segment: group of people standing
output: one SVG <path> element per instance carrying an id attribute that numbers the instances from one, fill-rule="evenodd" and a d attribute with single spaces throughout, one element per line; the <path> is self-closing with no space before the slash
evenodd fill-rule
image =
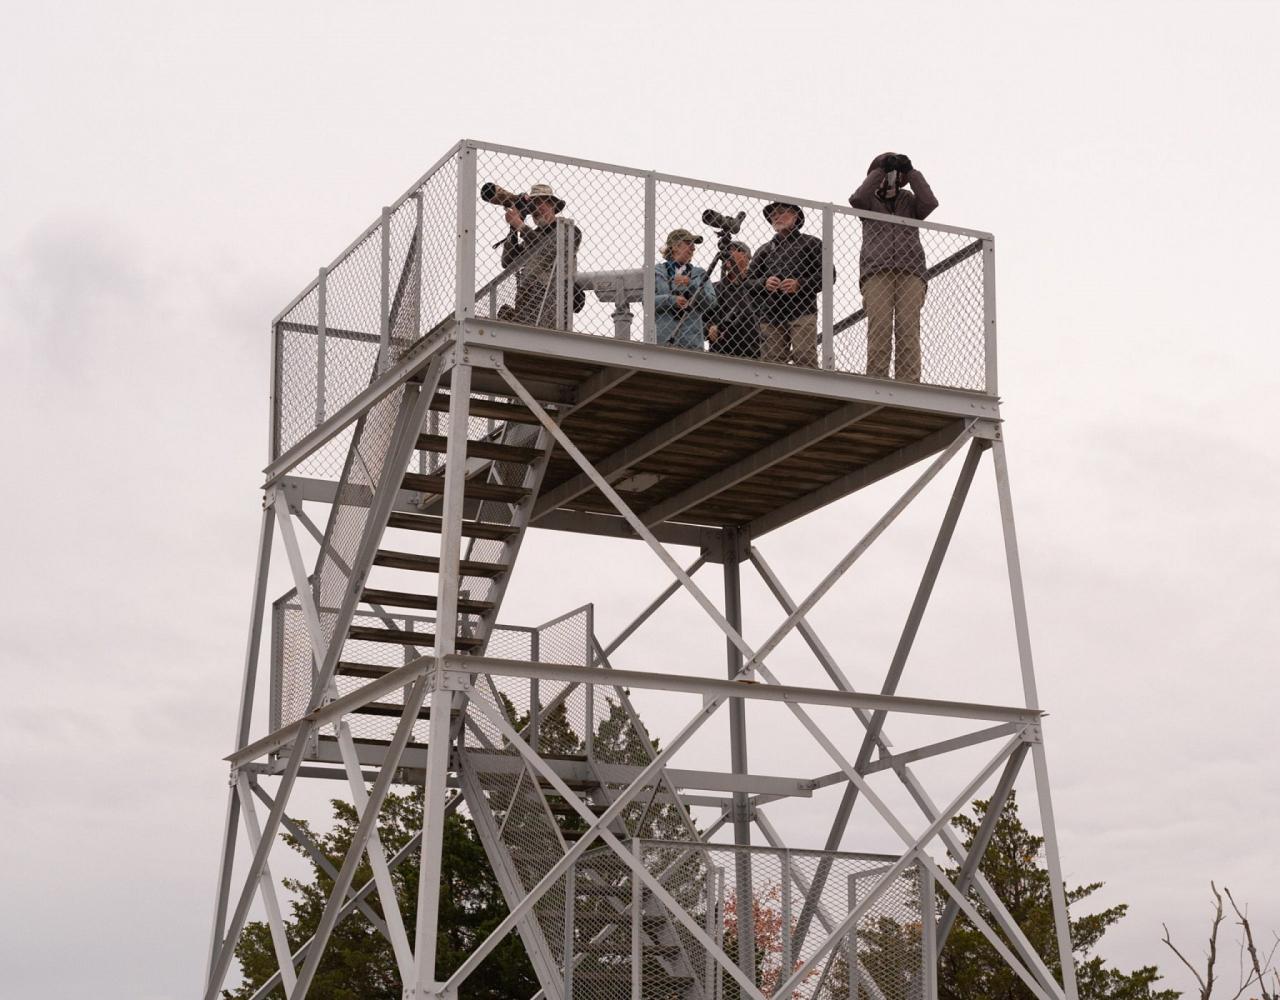
<path id="1" fill-rule="evenodd" d="M 661 248 L 662 261 L 655 266 L 655 322 L 658 344 L 818 368 L 818 309 L 824 286 L 822 241 L 804 232 L 805 216 L 800 205 L 774 201 L 763 208 L 764 218 L 773 226 L 774 237 L 754 251 L 740 240 L 722 244 L 721 276 L 716 282 L 692 260 L 703 238 L 682 227 L 669 232 Z M 867 375 L 918 382 L 921 374 L 920 315 L 926 296 L 926 259 L 918 228 L 878 219 L 864 219 L 859 283 L 867 318 Z M 534 225 L 526 225 L 518 208 L 506 211 L 511 230 L 503 246 L 503 267 L 520 258 L 529 260 L 517 275 L 516 302 L 509 310 L 510 318 L 543 326 L 549 276 L 542 273 L 554 262 L 555 226 L 566 203 L 544 185 L 535 185 L 528 197 Z M 916 220 L 926 219 L 939 205 L 927 181 L 904 154 L 884 153 L 872 160 L 864 180 L 848 199 L 853 208 Z M 575 247 L 581 240 L 581 231 L 574 227 Z"/>

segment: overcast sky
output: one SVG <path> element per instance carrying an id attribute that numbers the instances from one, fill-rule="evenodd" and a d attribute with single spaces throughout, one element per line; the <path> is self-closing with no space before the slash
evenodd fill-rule
<path id="1" fill-rule="evenodd" d="M 1100 952 L 1125 968 L 1157 961 L 1176 988 L 1191 984 L 1159 942 L 1162 920 L 1194 952 L 1206 925 L 1210 878 L 1251 902 L 1259 930 L 1280 929 L 1280 782 L 1275 740 L 1278 573 L 1275 308 L 1280 7 L 1273 3 L 875 4 L 536 5 L 5 3 L 0 41 L 0 390 L 5 432 L 3 644 L 5 723 L 0 729 L 4 907 L 0 911 L 0 995 L 159 1000 L 193 994 L 203 967 L 254 550 L 267 423 L 268 321 L 293 294 L 454 141 L 467 136 L 842 202 L 878 151 L 908 151 L 942 201 L 935 220 L 995 232 L 998 250 L 1001 388 L 1064 862 L 1071 883 L 1105 881 L 1098 902 L 1132 904 Z M 990 469 L 985 463 L 903 692 L 1018 700 Z M 606 639 L 665 584 L 661 568 L 641 546 L 532 535 L 503 617 L 532 624 L 591 599 Z M 862 685 L 877 685 L 948 486 L 941 481 L 814 617 L 825 638 Z M 901 487 L 885 487 L 760 542 L 794 591 L 813 584 Z M 717 674 L 724 650 L 686 599 L 639 637 L 623 667 L 673 661 L 668 636 L 690 630 L 675 663 Z M 759 725 L 752 744 L 752 767 L 778 774 L 832 769 L 790 730 Z M 777 617 L 749 579 L 750 638 L 762 639 Z M 817 677 L 799 646 L 783 647 L 776 662 L 801 682 Z M 811 846 L 821 822 L 801 811 L 783 825 Z"/>

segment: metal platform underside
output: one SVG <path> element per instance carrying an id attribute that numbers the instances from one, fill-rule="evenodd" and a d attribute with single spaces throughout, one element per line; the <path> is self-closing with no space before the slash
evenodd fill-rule
<path id="1" fill-rule="evenodd" d="M 487 324 L 461 338 L 502 349 L 489 358 L 473 350 L 473 391 L 506 391 L 497 371 L 484 372 L 485 360 L 504 365 L 543 402 L 564 408 L 563 429 L 646 524 L 744 528 L 757 537 L 942 450 L 972 421 L 979 438 L 996 434 L 999 402 L 986 395 L 682 351 L 524 328 Z M 531 525 L 622 535 L 631 533 L 608 501 L 561 448 L 552 455 Z M 569 347 L 590 346 L 590 359 L 570 355 Z"/>

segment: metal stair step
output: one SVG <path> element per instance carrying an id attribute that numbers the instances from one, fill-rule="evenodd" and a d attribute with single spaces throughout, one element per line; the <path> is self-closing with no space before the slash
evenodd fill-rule
<path id="1" fill-rule="evenodd" d="M 466 479 L 464 487 L 464 495 L 469 498 L 510 503 L 517 503 L 528 497 L 531 492 L 528 488 L 491 483 L 478 479 Z M 402 483 L 404 488 L 429 494 L 441 494 L 444 489 L 444 474 L 425 474 L 409 472 L 405 474 Z"/>
<path id="2" fill-rule="evenodd" d="M 435 533 L 440 533 L 442 526 L 442 518 L 437 515 L 414 514 L 395 510 L 390 516 L 387 527 Z M 465 537 L 504 541 L 514 536 L 518 530 L 515 526 L 469 521 L 461 522 L 461 534 Z"/>
<path id="3" fill-rule="evenodd" d="M 340 676 L 359 677 L 371 679 L 377 679 L 399 668 L 404 665 L 394 666 L 356 662 L 343 660 L 338 662 L 335 673 Z"/>
<path id="4" fill-rule="evenodd" d="M 532 464 L 541 454 L 539 449 L 487 441 L 468 440 L 466 446 L 466 457 L 508 462 L 518 464 Z M 416 446 L 418 450 L 442 454 L 447 451 L 448 438 L 444 435 L 423 433 L 418 436 Z"/>
<path id="5" fill-rule="evenodd" d="M 573 972 L 573 982 L 591 982 L 625 984 L 630 984 L 630 970 L 621 970 L 617 973 L 597 972 Z M 659 968 L 646 970 L 644 976 L 645 980 L 659 979 L 664 982 L 693 982 L 695 977 L 691 975 L 678 973 L 671 973 Z"/>
<path id="6" fill-rule="evenodd" d="M 469 402 L 469 416 L 502 420 L 525 424 L 537 424 L 539 419 L 521 404 L 501 403 L 472 397 Z M 439 412 L 448 412 L 450 408 L 450 396 L 446 394 L 437 394 L 429 405 L 431 410 Z"/>
<path id="7" fill-rule="evenodd" d="M 403 645 L 434 646 L 435 632 L 417 632 L 373 626 L 351 626 L 347 637 L 356 640 L 393 643 Z M 463 651 L 479 648 L 483 643 L 482 639 L 458 636 L 455 640 L 456 648 Z"/>
<path id="8" fill-rule="evenodd" d="M 420 594 L 380 589 L 366 588 L 362 593 L 361 600 L 366 603 L 399 608 L 409 608 L 433 611 L 437 609 L 437 596 L 433 594 Z M 493 602 L 458 597 L 457 608 L 460 613 L 473 614 L 483 614 L 493 611 L 495 607 Z"/>
<path id="9" fill-rule="evenodd" d="M 375 565 L 408 570 L 438 573 L 440 560 L 435 556 L 421 555 L 390 550 L 380 550 L 375 554 L 374 561 Z M 463 576 L 484 577 L 494 578 L 508 571 L 504 564 L 460 560 L 460 571 Z"/>
<path id="10" fill-rule="evenodd" d="M 404 706 L 400 704 L 376 702 L 366 704 L 352 712 L 353 715 L 367 715 L 393 717 L 399 718 L 403 714 Z M 417 712 L 417 718 L 421 720 L 429 719 L 431 714 L 430 706 L 424 706 Z M 451 716 L 457 716 L 457 710 L 451 710 Z"/>
<path id="11" fill-rule="evenodd" d="M 612 945 L 606 943 L 585 946 L 578 950 L 591 954 L 630 956 L 630 946 L 624 947 Z M 657 945 L 642 941 L 642 950 L 645 955 L 653 955 L 663 957 L 678 956 L 681 950 L 678 945 Z"/>

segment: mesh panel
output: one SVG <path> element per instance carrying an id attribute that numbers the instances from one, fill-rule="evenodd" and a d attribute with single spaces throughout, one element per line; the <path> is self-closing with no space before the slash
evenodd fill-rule
<path id="1" fill-rule="evenodd" d="M 849 913 L 852 907 L 872 893 L 895 858 L 841 853 L 793 851 L 717 845 L 696 848 L 674 842 L 644 841 L 643 856 L 646 869 L 659 876 L 683 909 L 716 939 L 731 959 L 738 961 L 741 949 L 750 947 L 738 934 L 749 915 L 755 960 L 753 982 L 769 996 L 827 942 L 830 933 Z M 866 1000 L 912 1000 L 919 997 L 921 960 L 919 895 L 916 871 L 910 868 L 883 889 L 856 927 L 857 955 L 851 984 L 849 972 L 854 939 L 844 936 L 795 987 L 794 996 L 840 1000 L 849 997 L 852 984 Z M 668 920 L 661 928 L 655 919 L 652 942 L 677 942 L 695 980 L 684 995 L 692 996 L 695 985 L 706 981 L 708 996 L 740 997 L 741 987 L 718 965 L 707 980 L 708 955 L 691 933 L 658 901 L 647 896 L 646 912 Z M 825 860 L 830 868 L 811 928 L 798 949 L 794 938 L 799 918 L 819 864 Z M 671 995 L 666 977 L 658 976 L 652 986 L 645 984 L 645 996 Z M 738 900 L 750 897 L 750 910 Z"/>
<path id="2" fill-rule="evenodd" d="M 487 181 L 511 192 L 527 193 L 536 185 L 546 185 L 565 202 L 561 217 L 573 220 L 577 232 L 576 266 L 581 308 L 571 319 L 574 331 L 612 334 L 614 304 L 584 290 L 591 275 L 622 270 L 638 270 L 644 265 L 644 176 L 481 148 L 477 150 L 477 172 L 476 315 L 541 326 L 554 326 L 555 291 L 552 280 L 555 263 L 555 228 L 540 224 L 536 213 L 525 217 L 526 234 L 517 240 L 507 242 L 511 232 L 503 206 L 478 200 Z"/>
<path id="3" fill-rule="evenodd" d="M 273 458 L 287 450 L 367 387 L 373 375 L 382 337 L 381 306 L 383 295 L 383 236 L 381 220 L 332 266 L 323 280 L 323 324 L 321 314 L 321 292 L 318 281 L 277 323 L 275 357 L 277 388 L 275 402 L 276 443 Z M 455 298 L 457 179 L 455 156 L 447 160 L 401 202 L 390 215 L 387 245 L 388 348 L 383 368 L 402 358 L 415 343 L 451 314 Z M 350 441 L 350 428 L 343 437 L 324 446 L 291 471 L 298 475 L 337 479 Z"/>

